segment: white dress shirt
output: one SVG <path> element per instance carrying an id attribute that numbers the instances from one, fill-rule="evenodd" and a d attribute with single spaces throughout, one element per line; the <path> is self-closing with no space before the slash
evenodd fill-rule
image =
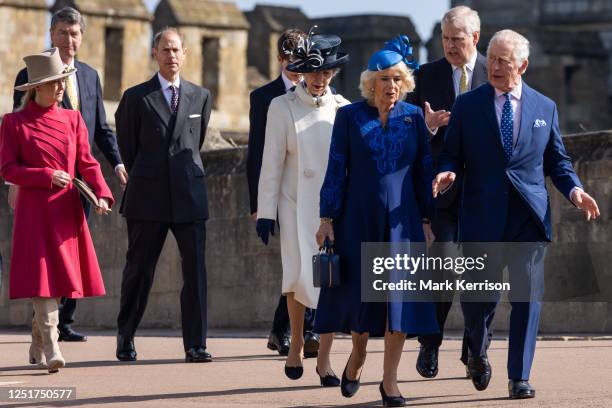
<path id="1" fill-rule="evenodd" d="M 177 94 L 180 94 L 180 76 L 173 82 L 171 82 L 166 79 L 158 72 L 157 74 L 160 82 L 164 97 L 170 108 L 171 106 L 172 90 L 168 88 L 172 85 L 177 88 Z"/>
<path id="2" fill-rule="evenodd" d="M 286 93 L 288 91 L 296 85 L 286 76 L 284 72 L 281 72 L 281 76 L 284 84 L 285 85 L 285 89 Z"/>
<path id="3" fill-rule="evenodd" d="M 522 80 L 514 89 L 509 92 L 511 105 L 513 114 L 513 146 L 516 146 L 517 141 L 520 128 L 522 105 L 521 96 L 522 98 Z M 503 108 L 506 101 L 506 97 L 504 92 L 497 89 L 495 89 L 495 96 L 494 103 L 498 126 L 501 128 L 501 120 Z"/>
<path id="4" fill-rule="evenodd" d="M 451 65 L 453 70 L 452 74 L 455 93 L 456 97 L 460 94 L 460 83 L 462 72 L 462 67 L 460 66 Z M 468 60 L 466 64 L 468 79 L 468 90 L 471 89 L 472 79 L 475 67 L 477 56 L 477 52 L 474 52 L 473 56 Z"/>

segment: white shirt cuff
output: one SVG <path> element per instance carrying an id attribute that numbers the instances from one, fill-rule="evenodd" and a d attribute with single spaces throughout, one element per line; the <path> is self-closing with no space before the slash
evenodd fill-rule
<path id="1" fill-rule="evenodd" d="M 121 163 L 117 165 L 114 168 L 115 173 L 119 170 L 117 169 L 121 169 L 125 170 L 125 165 Z"/>
<path id="2" fill-rule="evenodd" d="M 570 202 L 572 202 L 572 204 L 576 205 L 576 203 L 574 203 L 572 199 L 575 190 L 585 191 L 580 187 L 576 186 L 570 190 L 569 197 Z"/>

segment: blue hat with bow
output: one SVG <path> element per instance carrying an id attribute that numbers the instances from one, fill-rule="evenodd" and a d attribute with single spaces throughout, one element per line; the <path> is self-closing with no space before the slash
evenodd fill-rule
<path id="1" fill-rule="evenodd" d="M 368 65 L 368 70 L 373 71 L 377 71 L 384 70 L 397 64 L 403 61 L 410 69 L 417 70 L 419 66 L 412 53 L 409 37 L 405 35 L 398 35 L 398 36 L 389 41 L 386 42 L 383 49 L 373 54 L 369 60 Z"/>

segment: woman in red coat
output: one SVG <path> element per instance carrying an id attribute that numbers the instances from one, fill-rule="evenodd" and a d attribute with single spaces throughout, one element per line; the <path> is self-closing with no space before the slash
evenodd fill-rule
<path id="1" fill-rule="evenodd" d="M 104 295 L 105 291 L 96 255 L 78 192 L 71 181 L 77 173 L 90 185 L 100 202 L 96 210 L 100 215 L 109 212 L 113 197 L 103 178 L 99 164 L 91 155 L 86 126 L 79 112 L 57 107 L 63 96 L 66 77 L 76 71 L 64 69 L 56 47 L 42 53 L 25 57 L 28 74 L 28 83 L 15 89 L 27 91 L 21 110 L 4 116 L 0 130 L 0 175 L 8 181 L 20 187 L 15 206 L 9 294 L 11 299 L 32 298 L 34 307 L 30 361 L 47 367 L 49 372 L 56 372 L 65 364 L 57 342 L 58 302 L 60 297 L 78 298 Z"/>

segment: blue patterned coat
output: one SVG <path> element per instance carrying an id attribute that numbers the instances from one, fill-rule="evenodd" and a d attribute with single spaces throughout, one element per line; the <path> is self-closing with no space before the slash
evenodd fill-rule
<path id="1" fill-rule="evenodd" d="M 315 329 L 318 333 L 355 331 L 359 333 L 369 332 L 371 336 L 382 336 L 385 331 L 387 310 L 389 330 L 414 334 L 434 333 L 438 331 L 433 303 L 410 303 L 406 302 L 370 303 L 361 302 L 361 283 L 360 254 L 362 242 L 424 242 L 422 218 L 431 216 L 433 200 L 431 196 L 432 164 L 423 114 L 420 108 L 404 102 L 398 102 L 389 114 L 387 126 L 382 127 L 377 109 L 363 100 L 341 108 L 337 113 L 334 125 L 327 170 L 320 196 L 320 216 L 333 218 L 336 252 L 340 255 L 342 284 L 336 288 L 322 288 L 318 304 Z"/>

